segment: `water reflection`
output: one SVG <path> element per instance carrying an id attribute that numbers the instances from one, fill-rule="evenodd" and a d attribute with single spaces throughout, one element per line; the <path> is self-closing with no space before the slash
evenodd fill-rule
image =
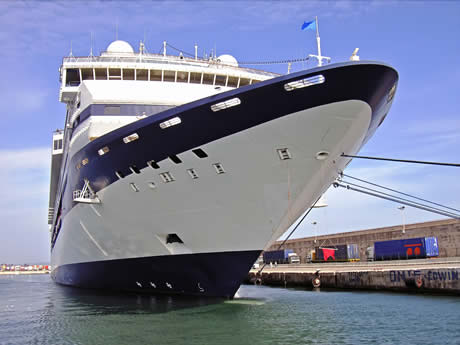
<path id="1" fill-rule="evenodd" d="M 132 293 L 96 290 L 90 289 L 82 289 L 64 286 L 56 285 L 56 292 L 53 296 L 55 306 L 64 310 L 72 309 L 86 315 L 103 314 L 128 314 L 151 313 L 164 313 L 181 309 L 201 307 L 210 305 L 223 303 L 226 299 L 220 298 L 211 298 L 180 296 L 158 295 L 141 295 Z"/>

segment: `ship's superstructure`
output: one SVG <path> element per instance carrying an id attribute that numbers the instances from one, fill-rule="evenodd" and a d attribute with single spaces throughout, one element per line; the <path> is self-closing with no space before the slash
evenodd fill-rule
<path id="1" fill-rule="evenodd" d="M 228 54 L 211 59 L 185 58 L 163 54 L 147 54 L 142 43 L 137 54 L 125 41 L 114 41 L 101 56 L 64 58 L 60 71 L 61 82 L 60 101 L 68 104 L 65 129 L 54 134 L 49 220 L 52 234 L 52 276 L 59 283 L 83 287 L 232 297 L 251 265 L 263 249 L 279 237 L 327 188 L 349 161 L 341 152 L 356 153 L 384 119 L 391 105 L 397 82 L 397 73 L 388 66 L 376 63 L 354 62 L 326 66 L 283 76 L 267 72 L 239 67 L 237 60 Z"/>

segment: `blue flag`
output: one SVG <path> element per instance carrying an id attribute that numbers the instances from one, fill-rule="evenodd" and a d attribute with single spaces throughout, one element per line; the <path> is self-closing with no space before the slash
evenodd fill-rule
<path id="1" fill-rule="evenodd" d="M 312 30 L 316 30 L 316 22 L 314 19 L 313 21 L 305 22 L 303 24 L 301 28 L 302 31 L 303 29 L 303 31 L 311 29 Z"/>

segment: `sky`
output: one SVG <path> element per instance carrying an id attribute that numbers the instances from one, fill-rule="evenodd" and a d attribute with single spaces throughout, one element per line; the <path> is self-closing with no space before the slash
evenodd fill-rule
<path id="1" fill-rule="evenodd" d="M 338 63 L 347 60 L 355 48 L 359 47 L 361 60 L 376 60 L 392 65 L 399 73 L 399 84 L 391 111 L 372 139 L 362 148 L 360 155 L 460 163 L 460 63 L 460 2 L 384 1 L 203 1 L 184 2 L 158 1 L 139 2 L 123 1 L 54 1 L 28 2 L 0 1 L 0 63 L 2 67 L 0 82 L 0 186 L 3 196 L 0 200 L 0 262 L 19 263 L 47 262 L 49 258 L 49 236 L 47 218 L 51 140 L 53 130 L 64 127 L 65 107 L 58 101 L 59 87 L 59 68 L 63 57 L 68 55 L 71 47 L 74 56 L 89 56 L 93 32 L 93 52 L 99 55 L 116 37 L 128 41 L 137 50 L 142 39 L 150 53 L 159 53 L 163 41 L 192 53 L 196 42 L 200 55 L 215 48 L 218 55 L 226 53 L 233 55 L 240 61 L 269 61 L 304 57 L 317 51 L 314 31 L 300 31 L 301 24 L 318 16 L 322 53 Z M 408 207 L 403 211 L 396 209 L 400 205 L 342 189 L 331 188 L 326 194 L 328 207 L 314 210 L 293 234 L 292 238 L 396 225 L 419 222 L 440 219 L 445 217 Z M 460 209 L 460 168 L 370 161 L 355 159 L 344 173 Z M 287 65 L 269 65 L 266 69 L 280 73 L 287 73 Z M 314 67 L 313 62 L 293 65 L 293 71 Z"/>

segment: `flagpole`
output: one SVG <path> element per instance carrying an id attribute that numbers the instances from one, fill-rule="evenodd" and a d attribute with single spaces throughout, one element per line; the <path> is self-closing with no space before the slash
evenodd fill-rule
<path id="1" fill-rule="evenodd" d="M 322 66 L 322 59 L 320 43 L 319 29 L 317 16 L 315 16 L 316 32 L 317 47 L 318 53 L 318 66 Z"/>

